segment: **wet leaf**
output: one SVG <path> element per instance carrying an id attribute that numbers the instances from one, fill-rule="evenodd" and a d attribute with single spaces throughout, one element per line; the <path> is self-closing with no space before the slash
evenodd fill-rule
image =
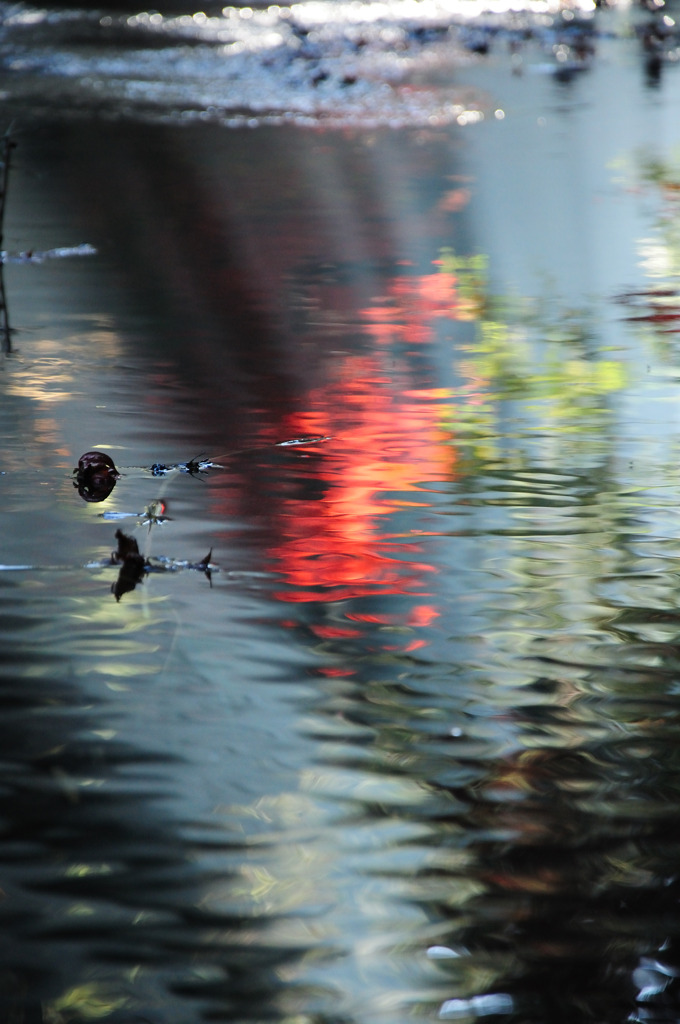
<path id="1" fill-rule="evenodd" d="M 115 534 L 118 545 L 116 551 L 112 552 L 112 561 L 115 563 L 123 562 L 130 557 L 140 556 L 137 542 L 135 538 L 129 535 L 124 534 L 119 528 Z"/>
<path id="2" fill-rule="evenodd" d="M 201 562 L 197 563 L 196 568 L 198 571 L 203 572 L 208 580 L 211 588 L 212 586 L 212 571 L 211 567 L 212 547 Z"/>
<path id="3" fill-rule="evenodd" d="M 111 457 L 101 451 L 89 451 L 82 455 L 74 472 L 74 484 L 83 500 L 90 502 L 99 502 L 105 500 L 111 493 L 120 476 Z"/>
<path id="4" fill-rule="evenodd" d="M 111 559 L 113 563 L 121 565 L 117 579 L 112 585 L 111 590 L 118 602 L 125 593 L 131 592 L 143 580 L 147 570 L 146 561 L 139 551 L 137 542 L 134 537 L 125 534 L 119 529 L 115 534 L 118 544 L 116 551 L 112 552 Z"/>

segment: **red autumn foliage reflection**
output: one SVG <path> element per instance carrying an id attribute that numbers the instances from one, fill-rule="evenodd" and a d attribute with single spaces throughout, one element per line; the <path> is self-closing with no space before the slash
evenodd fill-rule
<path id="1" fill-rule="evenodd" d="M 346 613 L 346 618 L 351 621 L 355 621 L 369 624 L 388 625 L 392 626 L 397 625 L 415 627 L 431 625 L 441 613 L 434 605 L 418 604 L 405 615 L 360 612 L 351 611 Z"/>
<path id="2" fill-rule="evenodd" d="M 422 344 L 432 340 L 434 333 L 433 320 L 441 317 L 456 318 L 459 302 L 456 289 L 457 280 L 454 274 L 441 270 L 431 274 L 394 277 L 388 285 L 387 293 L 380 303 L 362 310 L 362 315 L 369 323 L 366 329 L 379 343 L 384 344 L 399 340 L 413 344 Z"/>
<path id="3" fill-rule="evenodd" d="M 390 532 L 395 527 L 383 518 L 406 506 L 429 504 L 420 495 L 422 484 L 451 478 L 453 452 L 439 423 L 441 416 L 440 394 L 423 389 L 409 393 L 407 368 L 384 370 L 379 357 L 352 355 L 339 365 L 334 379 L 309 394 L 307 410 L 287 418 L 284 429 L 287 433 L 333 435 L 324 447 L 322 460 L 310 462 L 309 476 L 322 486 L 313 487 L 315 498 L 283 498 L 279 510 L 279 542 L 272 554 L 274 566 L 290 586 L 278 596 L 289 602 L 348 599 L 374 594 L 423 594 L 435 569 L 423 560 L 420 539 L 411 533 L 404 536 Z M 416 613 L 426 620 L 437 611 Z"/>

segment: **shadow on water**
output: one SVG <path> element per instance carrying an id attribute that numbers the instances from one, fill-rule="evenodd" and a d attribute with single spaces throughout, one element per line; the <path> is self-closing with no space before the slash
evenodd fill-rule
<path id="1" fill-rule="evenodd" d="M 0 1019 L 51 1024 L 269 1020 L 289 1024 L 497 1019 L 527 1022 L 680 1021 L 678 922 L 678 354 L 672 322 L 678 304 L 674 139 L 657 131 L 677 102 L 671 63 L 650 90 L 636 37 L 601 34 L 607 60 L 549 76 L 528 43 L 520 56 L 537 67 L 518 75 L 517 51 L 464 72 L 481 99 L 460 121 L 328 131 L 290 126 L 228 131 L 222 124 L 36 116 L 18 151 L 4 236 L 11 251 L 88 255 L 86 259 L 15 260 L 4 265 L 15 330 L 0 367 L 2 661 L 0 667 Z M 655 164 L 636 157 L 651 139 L 664 151 Z"/>

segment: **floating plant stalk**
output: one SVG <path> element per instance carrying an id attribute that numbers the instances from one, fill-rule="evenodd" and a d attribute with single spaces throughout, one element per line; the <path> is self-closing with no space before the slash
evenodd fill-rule
<path id="1" fill-rule="evenodd" d="M 11 151 L 14 146 L 10 126 L 5 132 L 0 141 L 0 250 L 2 249 L 4 233 L 4 218 L 9 180 Z M 11 336 L 4 284 L 4 260 L 0 255 L 0 345 L 3 353 L 11 353 Z"/>

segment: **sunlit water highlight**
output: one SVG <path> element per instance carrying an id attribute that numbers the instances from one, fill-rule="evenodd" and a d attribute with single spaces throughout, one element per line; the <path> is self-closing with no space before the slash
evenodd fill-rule
<path id="1" fill-rule="evenodd" d="M 580 0 L 565 11 L 561 4 L 539 0 L 522 6 L 469 0 L 394 0 L 369 3 L 306 0 L 297 4 L 261 8 L 230 6 L 215 14 L 164 15 L 156 11 L 128 15 L 72 10 L 49 11 L 21 4 L 0 4 L 0 86 L 6 99 L 20 98 L 35 105 L 68 107 L 75 116 L 94 109 L 104 116 L 132 116 L 171 122 L 202 120 L 232 126 L 280 123 L 378 126 L 429 125 L 473 122 L 490 114 L 481 98 L 452 83 L 452 74 L 475 53 L 485 53 L 498 34 L 526 51 L 535 67 L 582 67 L 586 55 L 579 42 L 593 32 L 593 0 Z"/>

